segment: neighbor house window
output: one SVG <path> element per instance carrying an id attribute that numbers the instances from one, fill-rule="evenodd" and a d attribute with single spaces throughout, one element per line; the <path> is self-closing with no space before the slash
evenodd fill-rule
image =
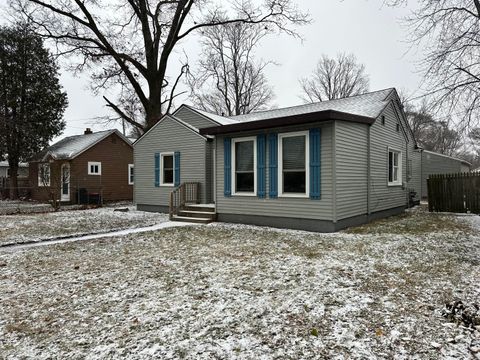
<path id="1" fill-rule="evenodd" d="M 128 164 L 128 183 L 129 185 L 133 185 L 134 183 L 134 165 L 132 164 Z"/>
<path id="2" fill-rule="evenodd" d="M 88 175 L 101 175 L 101 162 L 88 162 Z"/>
<path id="3" fill-rule="evenodd" d="M 164 153 L 162 154 L 161 155 L 161 185 L 166 186 L 174 186 L 174 154 L 172 153 Z"/>
<path id="4" fill-rule="evenodd" d="M 307 196 L 309 191 L 309 167 L 308 140 L 308 132 L 297 132 L 293 133 L 280 134 L 278 143 L 279 149 L 279 191 L 281 196 Z"/>
<path id="5" fill-rule="evenodd" d="M 233 139 L 232 144 L 232 156 L 233 162 L 232 167 L 233 193 L 239 195 L 256 195 L 256 137 L 249 137 L 247 138 L 243 138 Z"/>
<path id="6" fill-rule="evenodd" d="M 402 154 L 400 151 L 389 149 L 388 152 L 388 185 L 402 185 L 402 168 L 401 164 L 402 160 Z"/>
<path id="7" fill-rule="evenodd" d="M 38 165 L 38 186 L 42 187 L 43 186 L 50 186 L 50 165 L 47 163 L 42 163 Z"/>

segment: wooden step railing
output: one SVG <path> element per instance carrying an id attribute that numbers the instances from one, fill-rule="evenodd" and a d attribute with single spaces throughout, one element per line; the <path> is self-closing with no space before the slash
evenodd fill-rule
<path id="1" fill-rule="evenodd" d="M 169 208 L 169 215 L 170 221 L 174 215 L 177 215 L 180 210 L 184 208 L 186 203 L 199 203 L 199 190 L 200 184 L 197 182 L 185 182 L 180 185 L 176 188 L 170 193 Z"/>

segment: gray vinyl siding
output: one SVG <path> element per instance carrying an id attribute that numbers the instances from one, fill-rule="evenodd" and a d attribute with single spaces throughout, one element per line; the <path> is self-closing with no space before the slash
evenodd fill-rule
<path id="1" fill-rule="evenodd" d="M 413 189 L 416 193 L 415 200 L 420 200 L 421 196 L 422 180 L 421 174 L 422 162 L 422 153 L 418 150 L 416 150 L 411 152 L 412 166 L 412 174 L 411 179 L 409 183 L 409 188 Z"/>
<path id="2" fill-rule="evenodd" d="M 403 111 L 400 107 L 396 93 L 392 92 L 388 98 L 391 102 L 392 111 L 396 114 L 397 119 L 403 126 L 405 130 L 403 134 L 406 141 L 407 153 L 407 168 L 403 169 L 406 175 L 406 195 L 407 197 L 411 189 L 416 193 L 414 200 L 420 200 L 421 196 L 421 154 L 419 149 L 417 149 L 416 142 L 413 134 Z"/>
<path id="3" fill-rule="evenodd" d="M 29 171 L 28 167 L 19 167 L 17 172 L 17 176 L 20 177 L 28 177 L 29 173 Z M 0 177 L 7 177 L 7 169 L 10 167 L 6 166 L 0 166 Z"/>
<path id="4" fill-rule="evenodd" d="M 174 116 L 182 120 L 198 129 L 215 126 L 219 124 L 211 120 L 189 108 L 185 106 L 181 106 L 174 114 Z"/>
<path id="5" fill-rule="evenodd" d="M 464 163 L 461 163 L 460 166 L 460 172 L 464 173 L 469 172 L 471 171 L 471 167 L 468 165 Z"/>
<path id="6" fill-rule="evenodd" d="M 356 123 L 340 121 L 336 121 L 335 125 L 336 173 L 336 208 L 337 220 L 343 219 L 359 215 L 367 214 L 368 168 L 368 125 Z"/>
<path id="7" fill-rule="evenodd" d="M 426 151 L 422 151 L 422 197 L 424 198 L 428 197 L 427 178 L 428 180 L 429 175 L 436 174 L 441 174 L 454 173 L 465 172 L 465 168 L 470 168 L 459 160 L 446 156 Z"/>
<path id="8" fill-rule="evenodd" d="M 370 150 L 370 170 L 371 174 L 370 189 L 370 212 L 376 212 L 406 205 L 407 199 L 406 189 L 401 186 L 388 186 L 388 149 L 391 148 L 402 152 L 402 183 L 407 183 L 406 173 L 407 167 L 407 141 L 405 135 L 401 128 L 399 132 L 396 131 L 396 125 L 400 120 L 398 114 L 392 102 L 391 102 L 371 127 L 370 134 L 371 143 Z M 385 117 L 385 125 L 382 125 L 381 118 L 383 114 Z M 408 130 L 404 125 L 404 130 Z"/>
<path id="9" fill-rule="evenodd" d="M 134 161 L 135 171 L 134 196 L 136 204 L 145 205 L 164 206 L 168 206 L 169 202 L 169 195 L 175 187 L 155 187 L 155 162 L 154 157 L 156 153 L 180 151 L 180 182 L 194 181 L 201 183 L 201 201 L 206 202 L 206 171 L 203 165 L 206 161 L 206 140 L 202 137 L 186 127 L 166 116 L 163 120 L 154 127 L 134 145 Z"/>
<path id="10" fill-rule="evenodd" d="M 224 137 L 221 136 L 217 137 L 216 146 L 216 194 L 217 214 L 224 214 L 253 215 L 275 217 L 300 218 L 306 219 L 333 220 L 333 195 L 332 172 L 332 157 L 333 153 L 332 148 L 332 123 L 316 125 L 321 128 L 321 200 L 312 200 L 308 198 L 293 198 L 279 197 L 275 199 L 269 198 L 269 173 L 268 162 L 269 156 L 267 143 L 267 148 L 266 157 L 267 161 L 266 172 L 266 191 L 267 195 L 265 199 L 261 199 L 255 196 L 237 196 L 233 195 L 230 197 L 224 197 Z M 276 129 L 268 132 L 283 133 L 293 131 L 308 130 L 305 128 L 291 128 L 289 129 Z M 259 132 L 239 135 L 229 135 L 231 138 L 255 135 Z"/>

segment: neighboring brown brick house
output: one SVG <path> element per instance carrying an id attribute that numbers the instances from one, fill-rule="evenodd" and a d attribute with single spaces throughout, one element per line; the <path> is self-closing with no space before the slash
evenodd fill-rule
<path id="1" fill-rule="evenodd" d="M 52 193 L 63 202 L 76 203 L 82 201 L 96 199 L 100 197 L 105 201 L 129 200 L 133 199 L 133 152 L 132 143 L 117 130 L 110 130 L 93 133 L 88 128 L 83 135 L 71 136 L 63 139 L 37 154 L 30 162 L 30 171 L 29 176 L 31 188 L 31 198 L 40 201 L 45 201 L 50 199 Z"/>

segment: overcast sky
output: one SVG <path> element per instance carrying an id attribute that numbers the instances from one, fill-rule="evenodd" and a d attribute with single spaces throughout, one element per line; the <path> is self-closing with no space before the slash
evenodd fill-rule
<path id="1" fill-rule="evenodd" d="M 267 77 L 276 94 L 275 105 L 279 107 L 290 106 L 302 103 L 300 96 L 299 78 L 308 76 L 314 68 L 321 54 L 334 56 L 339 52 L 350 52 L 356 55 L 359 62 L 365 64 L 367 72 L 370 76 L 370 89 L 375 90 L 392 87 L 414 93 L 418 90 L 421 78 L 416 69 L 416 63 L 421 57 L 415 49 L 408 51 L 409 46 L 406 42 L 407 32 L 400 20 L 408 14 L 415 2 L 411 1 L 408 8 L 392 8 L 383 6 L 383 0 L 297 0 L 299 7 L 311 15 L 313 24 L 298 29 L 304 38 L 304 42 L 284 35 L 273 35 L 264 39 L 257 52 L 257 56 L 267 60 L 275 61 L 279 65 L 268 68 Z M 62 137 L 82 133 L 85 127 L 90 127 L 95 131 L 105 129 L 105 125 L 94 120 L 95 117 L 108 114 L 109 110 L 105 106 L 101 94 L 95 97 L 88 88 L 89 77 L 87 73 L 76 77 L 66 71 L 62 71 L 61 81 L 68 94 L 69 106 L 65 114 L 67 125 Z M 196 61 L 199 48 L 194 37 L 182 44 L 192 64 Z M 182 97 L 175 105 L 188 101 L 188 97 Z M 172 70 L 177 66 L 172 62 Z"/>

